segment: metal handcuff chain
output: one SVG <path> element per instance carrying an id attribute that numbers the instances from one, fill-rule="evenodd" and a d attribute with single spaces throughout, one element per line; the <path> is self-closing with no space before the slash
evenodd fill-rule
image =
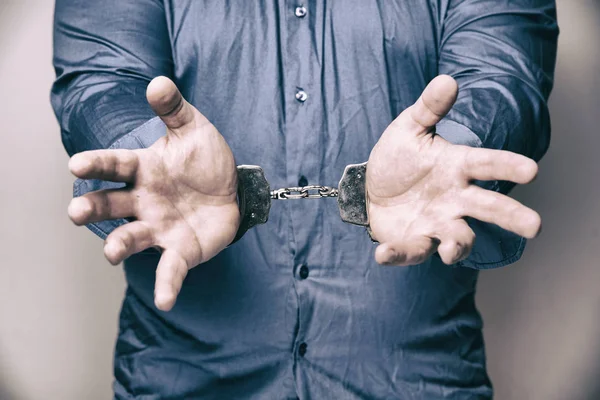
<path id="1" fill-rule="evenodd" d="M 320 185 L 306 185 L 308 186 L 283 188 L 271 191 L 271 199 L 284 200 L 307 199 L 311 199 L 333 197 L 338 197 L 338 189 L 332 187 Z"/>
<path id="2" fill-rule="evenodd" d="M 248 230 L 259 224 L 267 223 L 272 200 L 297 200 L 304 199 L 337 198 L 341 218 L 343 222 L 366 227 L 370 238 L 374 241 L 369 227 L 367 210 L 368 200 L 366 190 L 366 174 L 367 162 L 359 164 L 353 164 L 346 166 L 337 188 L 321 185 L 310 185 L 299 187 L 286 187 L 270 191 L 270 186 L 261 167 L 253 165 L 241 165 L 237 167 L 238 177 L 238 201 L 241 218 L 240 226 L 232 244 L 239 240 Z"/>

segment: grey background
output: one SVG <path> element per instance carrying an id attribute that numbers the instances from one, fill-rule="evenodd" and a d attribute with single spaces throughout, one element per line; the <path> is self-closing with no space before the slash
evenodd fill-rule
<path id="1" fill-rule="evenodd" d="M 72 179 L 67 170 L 67 157 L 61 146 L 58 129 L 47 98 L 53 75 L 51 64 L 52 0 L 0 0 L 0 122 L 2 143 L 0 153 L 0 399 L 94 400 L 111 398 L 112 352 L 124 282 L 120 267 L 112 267 L 102 258 L 102 243 L 89 232 L 71 225 L 66 215 Z M 600 163 L 596 160 L 600 139 L 595 120 L 600 112 L 600 2 L 596 0 L 558 0 L 561 37 L 555 89 L 551 100 L 553 139 L 550 151 L 541 164 L 541 175 L 532 185 L 518 188 L 513 195 L 542 213 L 544 228 L 541 237 L 531 242 L 523 259 L 511 267 L 482 273 L 477 300 L 484 317 L 489 369 L 499 400 L 600 400 L 600 269 L 597 252 L 600 247 L 600 214 L 598 210 Z"/>

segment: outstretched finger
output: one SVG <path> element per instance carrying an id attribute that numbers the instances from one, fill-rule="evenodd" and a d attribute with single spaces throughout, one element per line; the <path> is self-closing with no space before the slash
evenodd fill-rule
<path id="1" fill-rule="evenodd" d="M 508 151 L 479 148 L 469 148 L 465 160 L 464 170 L 469 178 L 485 181 L 498 180 L 508 181 L 520 184 L 525 184 L 530 182 L 537 176 L 538 170 L 538 166 L 535 161 L 522 155 Z"/>
<path id="2" fill-rule="evenodd" d="M 184 280 L 187 275 L 189 268 L 187 263 L 183 257 L 177 252 L 168 248 L 163 253 L 161 257 L 156 271 L 155 294 L 155 304 L 157 308 L 163 311 L 168 311 L 174 306 L 177 297 L 181 289 Z"/>
<path id="3" fill-rule="evenodd" d="M 135 253 L 138 253 L 151 247 L 154 245 L 154 236 L 150 227 L 145 223 L 141 221 L 134 221 L 120 226 L 111 232 L 105 240 L 104 253 L 106 258 L 111 264 L 116 265 Z"/>
<path id="4" fill-rule="evenodd" d="M 107 181 L 122 182 L 133 182 L 137 172 L 139 164 L 138 156 L 135 151 L 122 149 L 113 149 L 109 150 L 100 150 L 88 151 L 76 154 L 72 156 L 69 162 L 69 168 L 72 174 L 81 179 L 98 179 Z"/>
<path id="5" fill-rule="evenodd" d="M 427 86 L 418 100 L 401 115 L 401 118 L 406 112 L 408 117 L 422 128 L 428 130 L 433 127 L 450 111 L 456 100 L 458 93 L 458 86 L 455 80 L 451 77 L 447 75 L 440 75 L 433 79 Z"/>
<path id="6" fill-rule="evenodd" d="M 147 101 L 157 116 L 159 116 L 168 128 L 173 131 L 177 131 L 186 126 L 194 123 L 196 117 L 207 121 L 202 115 L 194 109 L 194 107 L 185 100 L 173 81 L 164 76 L 160 76 L 153 79 L 148 86 L 146 91 Z"/>
<path id="7" fill-rule="evenodd" d="M 472 185 L 463 191 L 463 202 L 464 206 L 462 216 L 467 216 L 472 217 L 481 221 L 495 224 L 503 228 L 526 238 L 533 238 L 537 236 L 541 229 L 541 219 L 539 214 L 535 211 L 525 206 L 519 202 L 505 195 Z"/>
<path id="8" fill-rule="evenodd" d="M 82 225 L 105 220 L 132 217 L 135 213 L 135 197 L 130 190 L 124 189 L 107 189 L 88 193 L 82 196 L 71 199 L 68 209 L 68 214 L 71 220 L 77 225 Z"/>
<path id="9" fill-rule="evenodd" d="M 437 245 L 433 240 L 428 237 L 423 236 L 419 236 L 412 239 L 395 242 L 388 242 L 380 244 L 377 248 L 375 254 L 375 259 L 379 264 L 391 266 L 406 266 L 419 264 L 425 261 L 435 252 Z"/>

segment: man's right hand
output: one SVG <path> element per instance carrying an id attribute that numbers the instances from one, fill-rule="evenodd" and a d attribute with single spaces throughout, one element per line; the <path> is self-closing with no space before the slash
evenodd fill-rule
<path id="1" fill-rule="evenodd" d="M 125 188 L 92 192 L 72 200 L 69 206 L 69 215 L 74 224 L 81 225 L 111 219 L 131 217 L 134 221 L 118 227 L 106 238 L 104 250 L 106 258 L 113 264 L 118 264 L 131 255 L 151 247 L 159 248 L 162 253 L 156 272 L 155 301 L 156 307 L 166 312 L 172 308 L 189 269 L 212 258 L 234 240 L 240 221 L 240 214 L 236 198 L 237 186 L 237 173 L 233 154 L 221 134 L 202 114 L 184 99 L 172 81 L 164 77 L 157 77 L 147 87 L 147 99 L 154 112 L 165 122 L 167 134 L 146 150 L 101 150 L 78 153 L 71 158 L 69 168 L 74 175 L 83 179 L 96 179 L 128 183 Z"/>

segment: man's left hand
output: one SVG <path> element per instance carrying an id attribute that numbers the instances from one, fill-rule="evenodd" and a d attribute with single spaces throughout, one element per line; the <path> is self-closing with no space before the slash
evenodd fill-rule
<path id="1" fill-rule="evenodd" d="M 412 265 L 421 263 L 437 251 L 445 264 L 453 264 L 469 256 L 476 235 L 463 218 L 470 217 L 494 224 L 527 238 L 534 238 L 540 232 L 541 220 L 538 213 L 507 196 L 476 186 L 474 180 L 490 181 L 501 180 L 522 184 L 531 182 L 537 174 L 537 164 L 531 159 L 508 151 L 484 149 L 452 144 L 435 134 L 435 126 L 448 112 L 456 100 L 458 89 L 456 82 L 451 77 L 443 75 L 432 80 L 415 104 L 405 110 L 388 127 L 371 153 L 368 163 L 366 183 L 367 188 L 369 221 L 373 236 L 380 244 L 376 251 L 376 262 L 387 265 Z"/>

